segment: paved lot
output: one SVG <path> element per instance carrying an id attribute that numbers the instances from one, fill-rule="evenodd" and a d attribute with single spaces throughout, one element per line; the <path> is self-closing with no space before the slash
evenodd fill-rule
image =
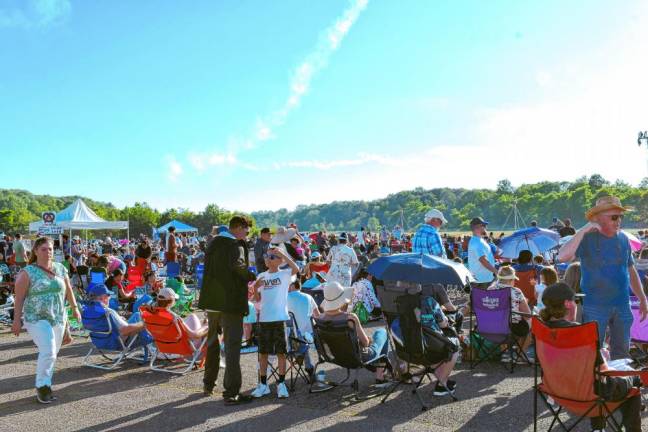
<path id="1" fill-rule="evenodd" d="M 149 371 L 147 367 L 131 363 L 116 371 L 106 372 L 81 366 L 81 361 L 90 346 L 85 338 L 77 338 L 73 344 L 62 348 L 55 376 L 55 390 L 59 400 L 50 406 L 38 405 L 34 396 L 35 347 L 26 333 L 17 338 L 10 335 L 7 328 L 0 328 L 0 431 L 125 431 L 208 430 L 231 431 L 273 431 L 284 430 L 307 431 L 419 431 L 517 431 L 532 430 L 533 370 L 526 366 L 511 375 L 498 364 L 486 364 L 472 373 L 465 364 L 459 365 L 454 375 L 459 401 L 452 403 L 448 397 L 432 397 L 432 386 L 424 386 L 422 393 L 432 408 L 422 413 L 415 398 L 406 387 L 396 392 L 386 404 L 380 404 L 378 398 L 356 403 L 349 401 L 350 388 L 337 388 L 326 393 L 310 394 L 302 382 L 288 400 L 278 401 L 274 395 L 241 407 L 226 407 L 219 396 L 201 398 L 202 372 L 194 372 L 180 377 Z M 242 356 L 244 382 L 242 390 L 251 390 L 255 387 L 256 353 Z M 362 388 L 373 381 L 370 373 L 362 371 Z M 333 369 L 328 372 L 331 378 L 340 377 L 343 371 Z"/>

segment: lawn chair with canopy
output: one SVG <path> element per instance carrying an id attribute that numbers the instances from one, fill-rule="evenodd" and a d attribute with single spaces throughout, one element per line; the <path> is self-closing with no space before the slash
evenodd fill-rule
<path id="1" fill-rule="evenodd" d="M 405 372 L 398 374 L 399 379 L 396 385 L 392 386 L 382 399 L 383 404 L 397 388 L 404 384 L 413 386 L 412 393 L 416 395 L 423 412 L 429 408 L 424 402 L 418 390 L 426 378 L 431 382 L 437 367 L 444 363 L 443 359 L 433 359 L 430 353 L 426 352 L 423 330 L 419 319 L 414 311 L 421 306 L 421 292 L 420 288 L 415 293 L 410 293 L 408 288 L 404 288 L 397 291 L 389 289 L 384 286 L 378 286 L 377 292 L 387 324 L 387 329 L 390 342 L 398 358 L 406 363 L 407 367 Z M 403 338 L 396 337 L 393 332 L 392 325 L 398 319 Z M 453 401 L 457 400 L 455 393 L 446 387 L 448 393 Z"/>
<path id="2" fill-rule="evenodd" d="M 473 369 L 487 359 L 492 358 L 493 354 L 499 354 L 502 347 L 507 347 L 510 357 L 510 372 L 513 373 L 516 362 L 514 354 L 522 357 L 527 363 L 531 364 L 515 335 L 511 332 L 511 320 L 513 312 L 523 316 L 529 315 L 511 311 L 511 291 L 509 287 L 491 290 L 486 290 L 473 287 L 470 296 L 470 332 L 476 332 L 485 340 L 491 343 L 489 347 L 478 338 L 471 338 L 475 355 L 471 356 L 470 368 Z M 473 315 L 476 322 L 473 327 Z"/>
<path id="3" fill-rule="evenodd" d="M 182 320 L 164 308 L 143 306 L 139 309 L 147 330 L 151 334 L 157 350 L 157 355 L 151 356 L 150 365 L 151 370 L 182 375 L 194 368 L 200 368 L 204 365 L 206 350 L 206 336 L 199 341 L 194 340 L 189 337 L 188 330 Z M 168 362 L 177 361 L 186 363 L 186 367 L 180 370 L 176 370 L 158 366 L 154 363 L 161 357 Z"/>
<path id="4" fill-rule="evenodd" d="M 537 400 L 539 394 L 553 418 L 548 430 L 552 429 L 557 421 L 565 431 L 573 430 L 584 418 L 601 417 L 605 419 L 606 426 L 615 431 L 620 431 L 621 427 L 613 415 L 623 402 L 629 398 L 640 395 L 640 389 L 634 386 L 621 400 L 613 402 L 607 401 L 595 391 L 599 384 L 605 377 L 622 376 L 640 376 L 645 387 L 648 376 L 648 371 L 602 371 L 601 366 L 597 360 L 599 355 L 598 324 L 594 322 L 563 328 L 551 328 L 534 315 L 532 325 L 532 333 L 535 339 L 536 349 L 536 362 L 534 382 L 534 431 L 536 431 L 538 415 Z M 580 417 L 568 427 L 559 416 L 565 410 Z"/>

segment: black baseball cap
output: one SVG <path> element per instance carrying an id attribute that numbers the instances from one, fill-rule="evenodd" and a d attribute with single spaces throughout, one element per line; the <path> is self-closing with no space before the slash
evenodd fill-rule
<path id="1" fill-rule="evenodd" d="M 488 225 L 488 222 L 483 219 L 484 218 L 479 217 L 475 217 L 470 221 L 470 225 L 471 227 L 479 225 Z"/>
<path id="2" fill-rule="evenodd" d="M 543 293 L 542 298 L 543 303 L 547 303 L 547 300 L 561 302 L 565 300 L 574 300 L 576 295 L 570 286 L 563 282 L 559 282 L 549 286 L 545 289 Z"/>
<path id="3" fill-rule="evenodd" d="M 261 229 L 260 233 L 263 234 L 270 233 L 270 228 L 266 227 L 265 227 Z"/>

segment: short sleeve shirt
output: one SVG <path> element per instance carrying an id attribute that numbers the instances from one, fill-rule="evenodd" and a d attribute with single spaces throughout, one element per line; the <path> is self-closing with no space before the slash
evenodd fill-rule
<path id="1" fill-rule="evenodd" d="M 288 294 L 288 309 L 294 316 L 301 334 L 313 332 L 311 320 L 313 310 L 317 308 L 317 305 L 312 296 L 298 291 L 293 291 Z"/>
<path id="2" fill-rule="evenodd" d="M 494 277 L 491 271 L 482 265 L 482 264 L 479 260 L 480 257 L 485 256 L 489 263 L 494 266 L 495 264 L 495 260 L 491 249 L 486 241 L 477 236 L 472 236 L 468 245 L 468 265 L 477 283 L 487 283 L 492 281 Z"/>
<path id="3" fill-rule="evenodd" d="M 65 306 L 65 293 L 66 289 L 65 282 L 67 271 L 63 265 L 59 263 L 53 263 L 53 272 L 57 276 L 53 277 L 36 265 L 27 265 L 24 270 L 29 277 L 30 283 L 28 292 L 24 301 L 23 312 L 25 321 L 31 323 L 35 323 L 40 320 L 46 320 L 52 325 L 63 325 L 66 319 Z"/>
<path id="4" fill-rule="evenodd" d="M 285 321 L 289 319 L 287 303 L 288 303 L 288 293 L 292 275 L 292 269 L 285 269 L 273 273 L 269 272 L 264 272 L 259 274 L 258 278 L 264 278 L 264 285 L 259 289 L 261 297 L 259 322 L 268 322 Z"/>
<path id="5" fill-rule="evenodd" d="M 634 265 L 634 261 L 627 236 L 622 231 L 611 237 L 607 237 L 598 232 L 590 232 L 584 236 L 576 252 L 581 264 L 581 279 L 580 283 L 581 289 L 585 295 L 584 306 L 627 306 L 629 302 L 630 280 L 628 266 Z"/>

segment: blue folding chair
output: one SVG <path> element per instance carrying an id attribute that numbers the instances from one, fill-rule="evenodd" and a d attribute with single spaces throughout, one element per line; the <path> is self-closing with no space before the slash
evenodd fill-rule
<path id="1" fill-rule="evenodd" d="M 204 263 L 201 263 L 196 266 L 196 270 L 197 288 L 201 290 L 202 286 L 204 275 Z"/>
<path id="2" fill-rule="evenodd" d="M 180 263 L 171 261 L 166 263 L 166 274 L 167 278 L 180 276 L 181 270 Z"/>
<path id="3" fill-rule="evenodd" d="M 115 368 L 128 358 L 132 358 L 139 348 L 143 348 L 144 353 L 142 358 L 137 360 L 144 361 L 148 359 L 148 350 L 147 345 L 152 343 L 152 338 L 145 332 L 132 336 L 125 340 L 120 336 L 118 327 L 104 305 L 96 301 L 83 303 L 82 318 L 82 322 L 84 327 L 89 333 L 92 346 L 90 350 L 83 360 L 83 365 L 104 370 L 111 370 Z M 89 360 L 95 351 L 103 357 L 106 361 L 100 363 Z"/>

